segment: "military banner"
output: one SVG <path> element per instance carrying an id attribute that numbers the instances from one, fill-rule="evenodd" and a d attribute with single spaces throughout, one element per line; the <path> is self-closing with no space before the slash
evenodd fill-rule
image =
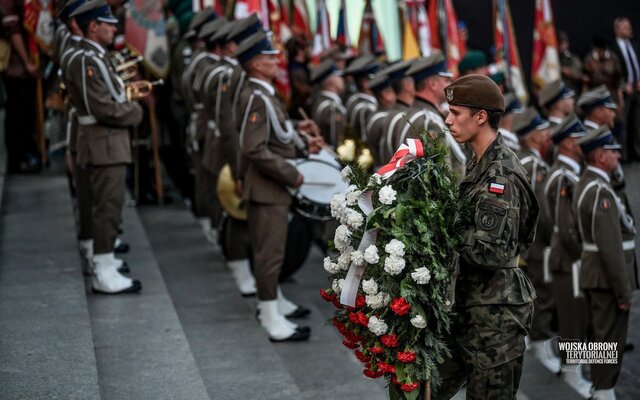
<path id="1" fill-rule="evenodd" d="M 127 46 L 135 52 L 145 57 L 145 66 L 155 77 L 165 78 L 168 74 L 170 61 L 168 41 L 166 35 L 166 25 L 162 7 L 162 3 L 155 0 L 132 0 L 127 11 L 125 27 L 125 37 Z"/>

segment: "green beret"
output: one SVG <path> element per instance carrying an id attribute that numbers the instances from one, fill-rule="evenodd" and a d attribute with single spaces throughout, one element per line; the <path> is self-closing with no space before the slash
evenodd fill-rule
<path id="1" fill-rule="evenodd" d="M 459 62 L 458 69 L 461 74 L 464 74 L 471 70 L 479 68 L 485 66 L 487 62 L 487 59 L 485 55 L 482 51 L 474 50 L 468 50 L 464 58 Z"/>
<path id="2" fill-rule="evenodd" d="M 504 113 L 505 109 L 504 97 L 498 85 L 487 76 L 476 74 L 471 74 L 459 78 L 453 82 L 444 89 L 447 100 L 450 105 L 457 105 L 493 111 L 498 111 Z"/>

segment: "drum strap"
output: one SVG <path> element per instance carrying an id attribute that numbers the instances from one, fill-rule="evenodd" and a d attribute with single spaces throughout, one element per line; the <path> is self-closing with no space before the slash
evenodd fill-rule
<path id="1" fill-rule="evenodd" d="M 262 91 L 256 90 L 253 95 L 259 96 L 263 99 L 271 126 L 276 136 L 280 142 L 287 144 L 293 141 L 297 148 L 304 149 L 306 146 L 298 134 L 290 120 L 285 120 L 285 128 L 282 127 L 279 121 L 278 115 L 272 102 Z"/>

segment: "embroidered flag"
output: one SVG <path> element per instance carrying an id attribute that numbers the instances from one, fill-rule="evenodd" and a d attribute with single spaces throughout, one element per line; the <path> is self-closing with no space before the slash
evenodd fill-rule
<path id="1" fill-rule="evenodd" d="M 535 22 L 534 26 L 532 68 L 532 80 L 540 87 L 547 83 L 557 80 L 561 77 L 558 49 L 551 5 L 549 0 L 536 0 Z"/>
<path id="2" fill-rule="evenodd" d="M 495 183 L 494 181 L 494 183 L 490 183 L 489 188 L 489 192 L 499 194 L 504 194 L 505 186 L 504 184 Z"/>

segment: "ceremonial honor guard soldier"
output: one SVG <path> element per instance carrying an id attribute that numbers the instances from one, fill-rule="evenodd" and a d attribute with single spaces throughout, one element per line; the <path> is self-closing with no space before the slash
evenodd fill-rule
<path id="1" fill-rule="evenodd" d="M 390 137 L 392 137 L 396 124 L 402 124 L 413 103 L 415 94 L 415 85 L 412 77 L 405 74 L 411 66 L 411 61 L 400 61 L 382 70 L 381 73 L 386 74 L 396 95 L 396 101 L 391 111 L 384 121 L 383 133 L 378 146 L 379 154 L 378 159 L 382 165 L 387 162 L 398 148 L 390 145 Z"/>
<path id="2" fill-rule="evenodd" d="M 586 130 L 575 114 L 571 114 L 553 129 L 552 140 L 557 151 L 557 157 L 550 171 L 544 189 L 544 198 L 541 204 L 547 211 L 553 227 L 549 265 L 552 276 L 552 293 L 558 316 L 559 335 L 561 339 L 582 341 L 586 340 L 587 315 L 586 304 L 583 297 L 577 295 L 573 284 L 578 282 L 578 269 L 575 263 L 580 259 L 581 245 L 579 233 L 577 228 L 575 215 L 572 209 L 572 201 L 582 168 L 583 156 L 577 139 L 585 135 Z M 579 393 L 585 398 L 589 398 L 591 385 L 583 376 L 581 365 L 566 365 L 562 367 L 565 380 Z"/>
<path id="3" fill-rule="evenodd" d="M 309 310 L 295 304 L 285 298 L 277 285 L 284 257 L 287 234 L 289 209 L 292 199 L 287 187 L 296 188 L 302 185 L 304 178 L 288 160 L 303 155 L 308 148 L 288 118 L 283 104 L 279 101 L 272 83 L 279 73 L 277 55 L 280 51 L 273 49 L 266 33 L 259 32 L 243 41 L 236 51 L 237 59 L 246 71 L 249 78 L 244 87 L 238 106 L 240 141 L 243 154 L 249 164 L 244 181 L 243 197 L 247 206 L 255 275 L 257 286 L 259 319 L 271 341 L 292 341 L 309 339 L 310 329 L 302 328 L 286 319 L 307 315 Z M 323 142 L 319 136 L 308 136 L 309 149 L 313 152 L 318 152 Z M 318 129 L 313 122 L 307 120 L 298 124 L 297 130 L 314 131 Z"/>
<path id="4" fill-rule="evenodd" d="M 596 130 L 590 131 L 578 141 L 585 156 L 587 167 L 576 187 L 573 197 L 573 206 L 582 243 L 580 278 L 580 286 L 584 293 L 590 318 L 588 342 L 601 343 L 617 343 L 617 363 L 591 364 L 591 379 L 593 383 L 593 399 L 602 400 L 612 400 L 616 398 L 614 388 L 620 373 L 628 327 L 629 317 L 633 291 L 638 289 L 635 253 L 635 243 L 636 229 L 634 220 L 624 203 L 614 191 L 611 180 L 611 176 L 618 166 L 621 146 L 615 142 L 613 135 L 608 127 L 604 126 Z"/>
<path id="5" fill-rule="evenodd" d="M 446 100 L 444 89 L 451 81 L 452 74 L 446 68 L 445 60 L 441 53 L 436 51 L 428 57 L 416 59 L 412 62 L 411 66 L 405 74 L 413 78 L 415 89 L 415 96 L 405 123 L 399 123 L 395 125 L 393 135 L 390 139 L 389 147 L 395 149 L 404 142 L 407 137 L 417 137 L 422 130 L 426 130 L 430 134 L 443 137 L 448 149 L 447 163 L 457 174 L 461 179 L 464 175 L 464 171 L 467 159 L 461 147 L 449 133 L 444 123 L 444 116 L 439 108 Z"/>
<path id="6" fill-rule="evenodd" d="M 467 163 L 466 174 L 460 186 L 460 198 L 470 201 L 469 207 L 475 212 L 463 222 L 466 230 L 459 252 L 459 270 L 455 291 L 455 304 L 451 335 L 448 340 L 452 355 L 440 368 L 443 384 L 435 396 L 439 399 L 451 399 L 466 380 L 467 399 L 512 399 L 516 396 L 521 375 L 526 335 L 531 323 L 535 291 L 525 274 L 517 265 L 518 256 L 528 248 L 533 241 L 539 208 L 525 171 L 514 153 L 508 148 L 498 130 L 499 121 L 504 110 L 504 99 L 499 87 L 490 78 L 480 75 L 469 75 L 458 79 L 444 89 L 451 109 L 445 121 L 458 143 L 469 143 L 475 156 Z"/>
<path id="7" fill-rule="evenodd" d="M 521 104 L 519 100 L 515 94 L 511 92 L 504 94 L 505 106 L 505 111 L 501 119 L 499 131 L 509 148 L 517 154 L 521 149 L 521 148 L 518 136 L 512 131 L 513 127 L 513 119 L 515 114 L 524 112 L 525 108 Z"/>
<path id="8" fill-rule="evenodd" d="M 318 66 L 312 69 L 311 74 L 311 83 L 319 90 L 314 100 L 311 111 L 311 117 L 319 127 L 320 131 L 324 138 L 325 142 L 335 148 L 340 144 L 344 137 L 347 120 L 346 110 L 341 97 L 345 90 L 345 85 L 342 70 L 338 69 L 335 63 L 332 59 L 327 59 Z"/>
<path id="9" fill-rule="evenodd" d="M 549 121 L 551 129 L 558 125 L 569 115 L 573 113 L 575 106 L 575 93 L 572 89 L 568 88 L 562 80 L 555 80 L 544 85 L 540 90 L 538 94 L 538 103 L 543 115 Z M 555 158 L 555 152 L 553 144 L 546 148 L 543 156 L 548 163 L 552 163 Z"/>
<path id="10" fill-rule="evenodd" d="M 551 289 L 551 276 L 548 264 L 552 226 L 547 210 L 541 207 L 535 240 L 528 252 L 523 253 L 524 269 L 531 280 L 536 290 L 535 311 L 533 318 L 533 325 L 529 335 L 532 342 L 531 346 L 536 356 L 547 369 L 556 374 L 561 373 L 561 362 L 552 350 L 553 346 L 549 339 L 553 337 L 551 330 L 551 323 L 554 305 Z M 518 136 L 521 144 L 520 161 L 526 170 L 530 185 L 533 189 L 539 202 L 542 203 L 544 196 L 544 187 L 550 168 L 543 158 L 542 153 L 550 141 L 550 135 L 549 122 L 541 117 L 534 108 L 530 107 L 523 112 L 514 116 L 513 129 Z"/>
<path id="11" fill-rule="evenodd" d="M 611 94 L 606 86 L 602 85 L 582 94 L 577 102 L 577 107 L 582 111 L 583 121 L 586 128 L 591 130 L 596 129 L 603 125 L 613 129 L 615 123 L 616 111 L 617 107 L 611 96 Z"/>
<path id="12" fill-rule="evenodd" d="M 364 55 L 354 60 L 344 72 L 344 74 L 353 78 L 357 91 L 347 99 L 346 104 L 348 124 L 351 134 L 359 138 L 363 142 L 367 142 L 367 136 L 366 125 L 371 116 L 378 109 L 378 103 L 373 91 L 369 88 L 369 83 L 374 73 L 380 69 L 380 65 L 374 55 Z"/>
<path id="13" fill-rule="evenodd" d="M 88 168 L 93 200 L 92 218 L 93 234 L 93 272 L 92 287 L 95 292 L 114 294 L 141 290 L 140 282 L 122 275 L 117 271 L 121 264 L 114 256 L 114 244 L 117 236 L 124 200 L 126 165 L 132 161 L 128 127 L 137 125 L 142 121 L 143 113 L 140 104 L 127 101 L 124 83 L 107 65 L 104 49 L 112 43 L 117 21 L 113 16 L 105 0 L 86 2 L 71 14 L 84 34 L 79 46 L 83 51 L 68 63 L 66 77 L 71 100 L 78 113 L 77 165 L 81 168 Z"/>
<path id="14" fill-rule="evenodd" d="M 369 148 L 374 159 L 374 166 L 379 166 L 389 160 L 380 160 L 380 142 L 384 134 L 385 122 L 391 111 L 394 107 L 396 102 L 396 95 L 391 85 L 390 79 L 385 73 L 379 72 L 369 82 L 369 87 L 376 97 L 378 106 L 376 110 L 368 119 L 366 125 L 366 145 Z"/>

